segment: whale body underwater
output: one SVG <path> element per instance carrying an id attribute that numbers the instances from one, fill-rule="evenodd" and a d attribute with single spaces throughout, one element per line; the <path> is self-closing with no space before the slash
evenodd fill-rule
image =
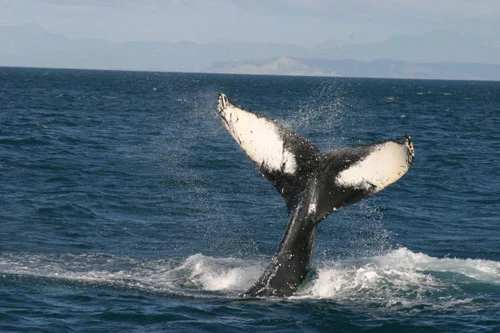
<path id="1" fill-rule="evenodd" d="M 407 134 L 402 141 L 388 140 L 372 144 L 338 149 L 325 154 L 308 140 L 284 127 L 273 120 L 237 106 L 229 100 L 225 94 L 219 93 L 217 110 L 226 129 L 262 173 L 271 183 L 284 199 L 289 213 L 290 219 L 286 232 L 276 252 L 262 275 L 254 285 L 240 296 L 247 297 L 274 296 L 283 297 L 292 295 L 304 281 L 311 269 L 311 260 L 317 225 L 333 211 L 357 202 L 382 190 L 402 177 L 411 167 L 414 155 L 414 146 Z"/>

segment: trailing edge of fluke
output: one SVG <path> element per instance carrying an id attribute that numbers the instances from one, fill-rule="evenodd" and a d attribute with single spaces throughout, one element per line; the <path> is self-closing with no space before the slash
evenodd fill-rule
<path id="1" fill-rule="evenodd" d="M 290 221 L 285 234 L 274 256 L 261 277 L 243 296 L 251 297 L 260 296 L 273 296 L 284 297 L 293 294 L 304 280 L 309 272 L 317 224 L 333 211 L 357 202 L 378 192 L 401 178 L 411 167 L 414 155 L 414 146 L 407 134 L 402 141 L 390 140 L 369 145 L 343 148 L 324 154 L 314 145 L 303 137 L 280 125 L 276 121 L 236 106 L 224 94 L 219 93 L 217 110 L 227 130 L 263 174 L 277 190 L 285 201 L 290 215 Z"/>

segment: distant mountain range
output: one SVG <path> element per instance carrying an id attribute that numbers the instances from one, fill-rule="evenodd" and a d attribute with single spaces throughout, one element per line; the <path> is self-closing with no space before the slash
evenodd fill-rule
<path id="1" fill-rule="evenodd" d="M 155 42 L 133 42 L 113 43 L 108 41 L 91 39 L 72 39 L 50 33 L 35 24 L 18 26 L 0 26 L 0 66 L 141 70 L 161 71 L 302 75 L 438 78 L 455 79 L 479 79 L 500 80 L 500 46 L 498 42 L 484 41 L 472 35 L 467 35 L 451 32 L 437 32 L 430 34 L 414 36 L 398 36 L 379 43 L 343 43 L 332 40 L 310 48 L 287 44 L 275 43 L 241 42 L 221 41 L 205 44 L 200 44 L 186 41 L 180 42 L 159 41 Z"/>
<path id="2" fill-rule="evenodd" d="M 230 62 L 216 62 L 208 71 L 212 73 L 282 75 L 313 76 L 367 77 L 376 78 L 410 78 L 433 79 L 454 79 L 477 80 L 500 80 L 500 64 L 455 63 L 413 63 L 383 59 L 369 61 L 338 59 L 309 59 L 284 57 Z"/>

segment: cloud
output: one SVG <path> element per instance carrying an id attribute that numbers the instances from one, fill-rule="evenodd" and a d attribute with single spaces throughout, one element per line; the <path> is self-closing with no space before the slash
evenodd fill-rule
<path id="1" fill-rule="evenodd" d="M 426 18 L 431 19 L 437 16 L 444 16 L 458 20 L 467 19 L 489 18 L 491 19 L 500 20 L 500 2 L 496 0 L 386 0 L 382 1 L 376 0 L 359 0 L 355 1 L 339 0 L 277 0 L 269 2 L 257 1 L 253 2 L 255 7 L 259 7 L 265 12 L 267 8 L 275 9 L 274 14 L 279 11 L 283 13 L 300 13 L 319 16 L 326 15 L 333 17 L 342 17 L 348 19 L 354 19 L 369 16 L 373 18 L 379 17 L 400 16 L 412 16 L 424 19 Z M 243 7 L 248 6 L 248 2 L 242 1 L 238 4 Z"/>
<path id="2" fill-rule="evenodd" d="M 51 32 L 75 38 L 99 38 L 114 41 L 137 40 L 190 40 L 198 42 L 207 42 L 223 39 L 254 41 L 274 41 L 304 45 L 313 45 L 329 39 L 350 40 L 358 42 L 383 40 L 397 34 L 419 34 L 437 30 L 449 30 L 493 35 L 500 24 L 500 2 L 496 0 L 356 0 L 275 0 L 271 1 L 255 0 L 141 0 L 20 0 L 14 1 L 0 0 L 0 24 L 22 24 L 30 22 L 37 23 Z"/>

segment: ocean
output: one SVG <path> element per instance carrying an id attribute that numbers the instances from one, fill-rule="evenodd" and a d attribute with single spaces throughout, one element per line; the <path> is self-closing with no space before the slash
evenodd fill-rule
<path id="1" fill-rule="evenodd" d="M 16 68 L 0 68 L 0 332 L 500 332 L 500 82 L 292 77 Z M 238 296 L 256 281 L 274 253 L 286 229 L 288 218 L 283 200 L 225 130 L 216 112 L 218 91 L 227 94 L 236 104 L 270 117 L 310 140 L 323 151 L 411 135 L 416 148 L 413 166 L 403 178 L 375 196 L 331 214 L 319 225 L 311 274 L 295 295 L 287 298 L 242 298 Z"/>

